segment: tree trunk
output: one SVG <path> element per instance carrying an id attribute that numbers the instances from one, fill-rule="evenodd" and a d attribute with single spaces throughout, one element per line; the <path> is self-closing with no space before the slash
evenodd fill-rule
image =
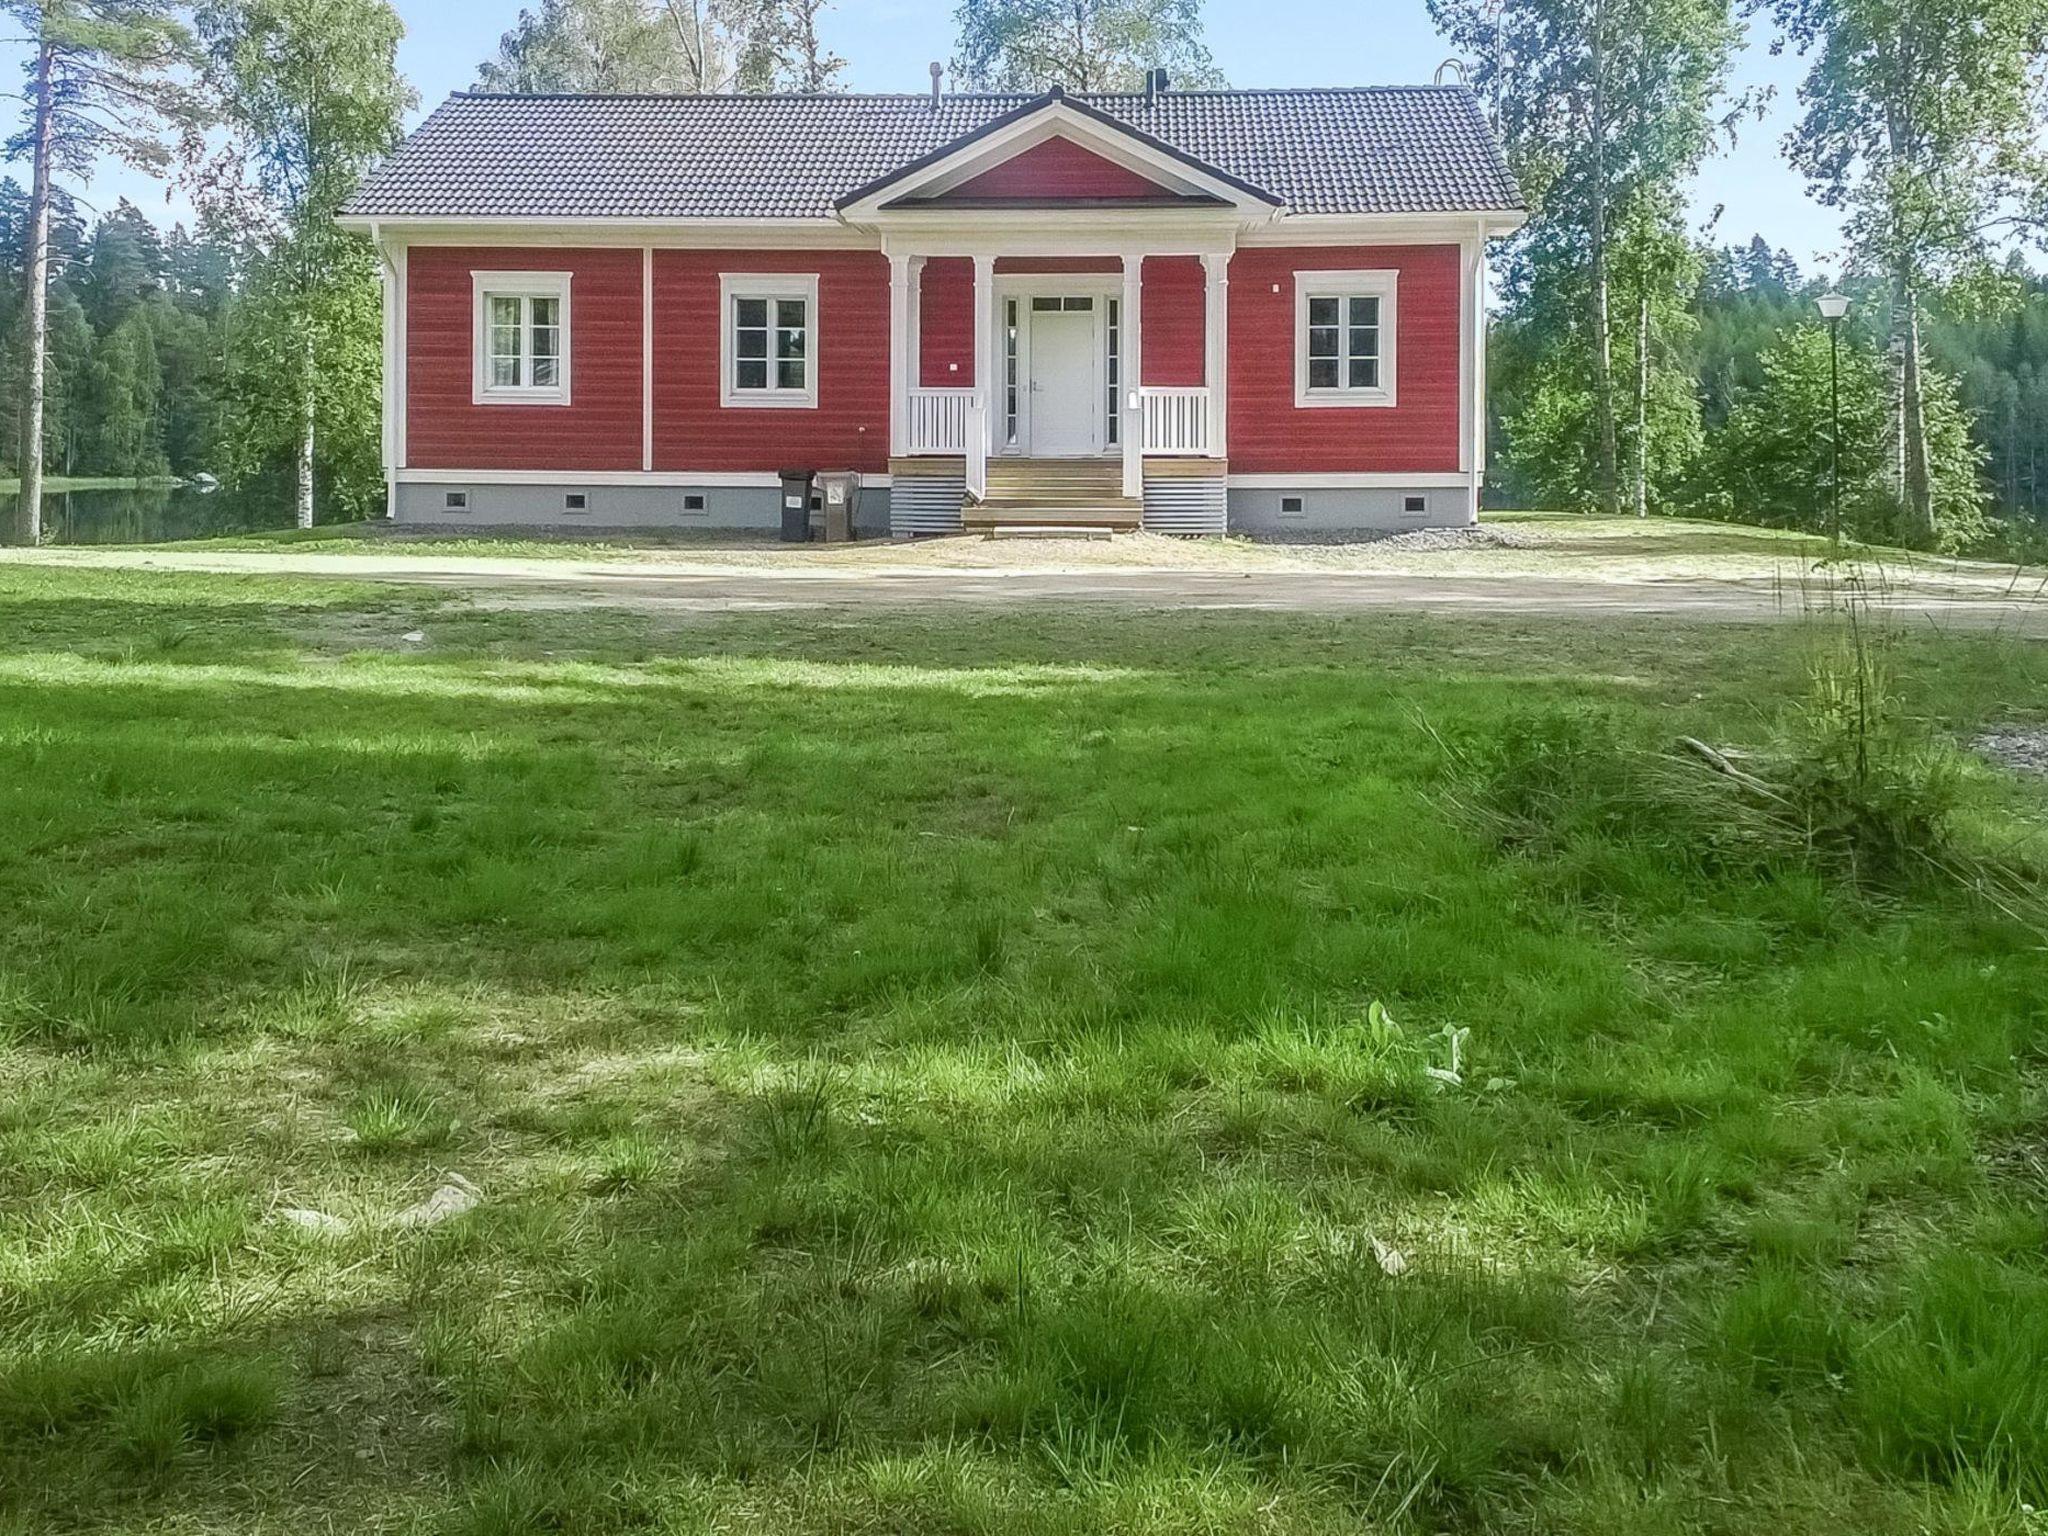
<path id="1" fill-rule="evenodd" d="M 302 381 L 302 427 L 298 452 L 296 492 L 297 500 L 297 527 L 309 529 L 314 526 L 314 460 L 316 415 L 314 391 L 316 356 L 313 339 L 309 331 L 304 343 L 304 363 Z"/>
<path id="2" fill-rule="evenodd" d="M 27 377 L 25 383 L 21 441 L 20 533 L 24 543 L 37 544 L 41 539 L 48 337 L 48 276 L 54 98 L 52 88 L 54 50 L 47 42 L 38 51 L 34 87 L 33 170 L 27 260 Z"/>
<path id="3" fill-rule="evenodd" d="M 1604 34 L 1605 6 L 1596 2 L 1593 13 L 1592 48 L 1593 91 L 1591 133 L 1593 175 L 1589 209 L 1591 329 L 1592 333 L 1594 411 L 1597 446 L 1595 495 L 1600 512 L 1615 515 L 1619 505 L 1618 452 L 1613 380 L 1610 288 L 1607 245 L 1608 193 L 1606 178 L 1606 51 Z"/>
<path id="4" fill-rule="evenodd" d="M 1894 324 L 1900 327 L 1900 439 L 1902 455 L 1902 494 L 1908 542 L 1919 548 L 1933 547 L 1937 533 L 1934 513 L 1925 416 L 1917 291 L 1910 273 L 1901 268 L 1895 279 Z"/>
<path id="5" fill-rule="evenodd" d="M 1648 507 L 1647 486 L 1649 447 L 1647 424 L 1647 407 L 1650 384 L 1650 343 L 1651 311 L 1646 282 L 1639 291 L 1636 348 L 1635 437 L 1635 512 L 1639 519 L 1647 518 Z"/>

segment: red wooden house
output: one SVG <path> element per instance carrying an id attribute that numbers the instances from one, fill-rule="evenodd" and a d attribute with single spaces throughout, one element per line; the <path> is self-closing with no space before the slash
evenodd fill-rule
<path id="1" fill-rule="evenodd" d="M 782 468 L 854 469 L 866 476 L 862 522 L 902 535 L 1031 522 L 1196 531 L 1457 526 L 1475 518 L 1484 464 L 1485 243 L 1522 222 L 1520 198 L 1475 98 L 1462 88 L 1175 92 L 1158 76 L 1145 94 L 713 97 L 455 95 L 365 185 L 344 219 L 376 242 L 386 275 L 385 449 L 393 517 L 405 523 L 773 527 Z"/>

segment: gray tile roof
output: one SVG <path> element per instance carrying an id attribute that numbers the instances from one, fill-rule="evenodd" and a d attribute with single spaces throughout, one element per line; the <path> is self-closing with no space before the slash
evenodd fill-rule
<path id="1" fill-rule="evenodd" d="M 830 218 L 839 199 L 1040 99 L 1027 94 L 947 95 L 935 110 L 924 95 L 724 96 L 458 94 L 447 99 L 363 185 L 346 212 L 365 217 L 504 218 Z M 1475 97 L 1463 87 L 1167 92 L 1150 105 L 1142 95 L 1078 94 L 1072 98 L 1275 197 L 1293 214 L 1474 212 L 1519 209 L 1522 201 Z"/>

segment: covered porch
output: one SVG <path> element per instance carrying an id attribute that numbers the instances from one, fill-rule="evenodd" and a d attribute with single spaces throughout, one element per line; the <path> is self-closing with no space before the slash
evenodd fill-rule
<path id="1" fill-rule="evenodd" d="M 1280 200 L 1056 90 L 843 200 L 842 217 L 877 231 L 890 270 L 890 458 L 898 532 L 919 533 L 1002 522 L 1223 531 L 1228 415 L 1228 268 L 1241 233 L 1277 215 Z"/>
<path id="2" fill-rule="evenodd" d="M 1227 449 L 1228 250 L 1169 246 L 1091 252 L 1072 243 L 1003 253 L 936 243 L 920 249 L 891 241 L 891 453 L 893 482 L 914 512 L 907 532 L 1031 526 L 1221 532 Z"/>

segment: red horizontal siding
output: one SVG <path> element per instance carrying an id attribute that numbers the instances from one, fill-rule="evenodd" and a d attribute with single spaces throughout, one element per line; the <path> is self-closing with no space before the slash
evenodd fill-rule
<path id="1" fill-rule="evenodd" d="M 889 453 L 889 283 L 887 261 L 879 252 L 831 251 L 806 252 L 665 250 L 655 252 L 654 461 L 657 471 L 770 472 L 789 464 L 886 472 Z M 746 272 L 818 274 L 820 295 L 818 323 L 819 405 L 813 409 L 726 408 L 722 405 L 720 275 Z"/>
<path id="2" fill-rule="evenodd" d="M 920 301 L 920 386 L 930 388 L 971 387 L 974 381 L 973 261 L 968 258 L 933 258 L 924 265 Z"/>
<path id="3" fill-rule="evenodd" d="M 1021 198 L 1090 198 L 1155 197 L 1168 193 L 1169 189 L 1066 138 L 1055 136 L 1019 153 L 945 193 L 934 201 L 962 201 Z"/>
<path id="4" fill-rule="evenodd" d="M 415 468 L 638 470 L 642 461 L 642 253 L 637 250 L 412 247 L 407 261 L 407 460 Z M 570 406 L 478 405 L 474 403 L 474 271 L 570 272 Z"/>
<path id="5" fill-rule="evenodd" d="M 636 471 L 642 465 L 640 250 L 414 247 L 409 255 L 406 345 L 408 461 L 414 468 Z M 1242 473 L 1442 472 L 1459 465 L 1460 254 L 1456 246 L 1245 249 L 1231 262 L 1231 462 Z M 873 252 L 659 251 L 655 258 L 655 468 L 663 471 L 770 472 L 791 461 L 886 470 L 888 451 L 888 285 L 886 259 Z M 1294 405 L 1294 273 L 1346 267 L 1399 271 L 1397 407 L 1299 410 Z M 721 404 L 719 274 L 745 271 L 817 273 L 820 279 L 820 406 L 814 410 L 728 409 Z M 571 406 L 478 406 L 473 403 L 473 271 L 565 271 L 571 273 Z M 1168 387 L 1203 384 L 1204 279 L 1193 258 L 1157 257 L 1145 263 L 1143 382 Z M 966 386 L 972 376 L 972 267 L 966 260 L 933 260 L 925 265 L 920 373 L 926 387 Z M 1114 257 L 1003 258 L 998 272 L 1103 272 L 1117 269 Z"/>
<path id="6" fill-rule="evenodd" d="M 1230 345 L 1229 457 L 1233 473 L 1397 473 L 1456 472 L 1460 466 L 1460 250 L 1449 246 L 1279 248 L 1240 250 L 1230 264 Z M 1300 270 L 1395 269 L 1398 273 L 1395 407 L 1299 409 L 1295 405 L 1295 274 Z"/>
<path id="7" fill-rule="evenodd" d="M 1142 385 L 1158 387 L 1200 387 L 1205 383 L 1206 275 L 1198 257 L 1151 257 L 1143 265 L 1141 345 L 1143 353 Z"/>

